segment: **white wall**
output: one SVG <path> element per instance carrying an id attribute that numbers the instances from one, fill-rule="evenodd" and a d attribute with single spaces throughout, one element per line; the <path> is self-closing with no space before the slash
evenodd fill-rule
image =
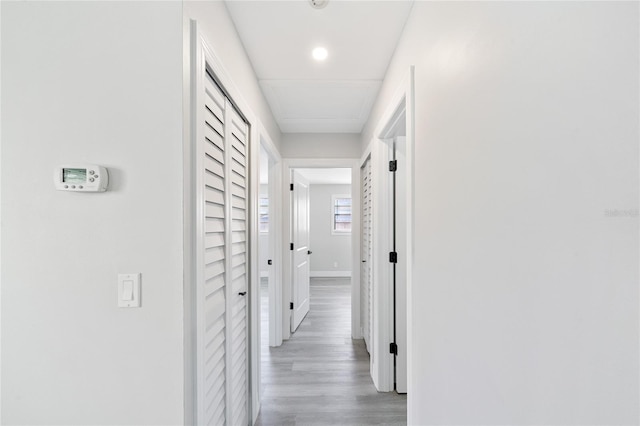
<path id="1" fill-rule="evenodd" d="M 416 2 L 363 136 L 363 144 L 368 144 L 374 128 L 412 63 L 416 66 L 414 283 L 408 296 L 413 314 L 411 335 L 408 406 L 409 424 L 638 424 L 638 134 L 638 51 L 638 2 Z"/>
<path id="2" fill-rule="evenodd" d="M 285 133 L 282 137 L 280 152 L 283 158 L 360 158 L 360 136 L 357 134 L 338 134 L 318 133 L 314 134 L 308 133 L 301 134 Z"/>
<path id="3" fill-rule="evenodd" d="M 2 262 L 2 424 L 179 424 L 183 421 L 182 234 L 182 15 L 180 2 L 2 2 Z M 108 193 L 80 194 L 55 191 L 52 180 L 54 167 L 66 163 L 91 162 L 109 167 L 111 184 Z M 142 308 L 136 309 L 117 308 L 117 273 L 142 272 Z"/>
<path id="4" fill-rule="evenodd" d="M 352 266 L 351 249 L 351 233 L 345 234 L 332 234 L 332 195 L 351 195 L 351 185 L 310 184 L 310 245 L 312 252 L 310 264 L 311 276 L 350 276 Z"/>

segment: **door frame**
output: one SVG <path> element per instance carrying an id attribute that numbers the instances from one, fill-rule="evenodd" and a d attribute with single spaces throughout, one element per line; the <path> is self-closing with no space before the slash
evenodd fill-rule
<path id="1" fill-rule="evenodd" d="M 273 263 L 270 267 L 269 274 L 269 292 L 268 296 L 269 312 L 269 346 L 274 347 L 280 346 L 283 340 L 280 322 L 283 307 L 282 300 L 282 251 L 282 220 L 279 207 L 282 203 L 282 194 L 279 190 L 282 184 L 282 158 L 275 145 L 265 130 L 261 128 L 259 132 L 260 136 L 260 144 L 269 156 L 268 184 L 269 206 L 269 250 Z M 260 303 L 258 303 L 256 314 L 257 320 L 255 326 L 258 331 L 258 352 L 260 352 L 261 333 L 260 320 L 261 316 Z M 260 371 L 260 362 L 257 367 Z"/>
<path id="2" fill-rule="evenodd" d="M 189 72 L 183 73 L 183 181 L 183 203 L 184 225 L 183 258 L 184 360 L 183 364 L 184 424 L 195 424 L 197 419 L 198 396 L 197 389 L 197 341 L 194 332 L 197 324 L 196 277 L 197 279 L 196 254 L 197 235 L 194 231 L 197 225 L 196 215 L 198 210 L 195 183 L 195 145 L 197 133 L 197 86 L 199 77 L 198 73 L 205 61 L 228 96 L 251 124 L 249 132 L 249 149 L 248 240 L 249 248 L 247 261 L 249 278 L 247 324 L 247 385 L 248 417 L 254 424 L 260 409 L 260 335 L 259 298 L 258 240 L 259 236 L 258 217 L 259 177 L 254 166 L 259 160 L 260 141 L 265 140 L 271 148 L 275 147 L 262 123 L 245 100 L 241 92 L 227 71 L 196 20 L 184 21 L 185 34 L 190 38 L 184 42 L 188 47 L 185 51 L 185 62 L 189 67 Z"/>
<path id="3" fill-rule="evenodd" d="M 407 157 L 406 184 L 406 206 L 397 206 L 397 212 L 404 212 L 404 219 L 407 225 L 407 237 L 404 249 L 407 257 L 407 356 L 408 410 L 413 401 L 411 391 L 413 382 L 412 375 L 413 368 L 412 347 L 413 330 L 411 301 L 413 256 L 414 202 L 414 187 L 415 117 L 415 93 L 414 66 L 410 66 L 404 82 L 399 86 L 375 128 L 372 139 L 359 161 L 360 168 L 371 155 L 373 206 L 373 257 L 374 265 L 372 334 L 375 334 L 371 357 L 371 376 L 378 391 L 387 392 L 394 390 L 394 360 L 388 346 L 393 340 L 393 270 L 389 261 L 389 254 L 391 245 L 392 207 L 382 200 L 388 200 L 391 195 L 391 180 L 387 162 L 392 158 L 393 141 L 392 137 L 404 112 L 406 119 L 406 153 Z"/>
<path id="4" fill-rule="evenodd" d="M 407 337 L 406 322 L 407 318 L 406 311 L 407 307 L 406 290 L 406 276 L 409 265 L 407 261 L 407 234 L 406 217 L 403 213 L 407 210 L 407 198 L 406 183 L 408 176 L 406 152 L 406 136 L 394 136 L 392 146 L 394 159 L 397 163 L 397 169 L 392 179 L 394 203 L 401 208 L 395 210 L 395 222 L 392 229 L 392 235 L 395 240 L 396 247 L 399 251 L 395 270 L 393 286 L 394 290 L 394 326 L 395 341 L 399 349 L 395 359 L 395 389 L 397 393 L 407 393 L 406 385 L 407 375 L 406 367 L 407 353 L 406 341 Z"/>
<path id="5" fill-rule="evenodd" d="M 333 159 L 328 158 L 316 159 L 304 158 L 294 159 L 283 159 L 281 176 L 290 176 L 290 170 L 298 168 L 351 168 L 352 206 L 352 262 L 351 285 L 351 309 L 352 313 L 351 332 L 352 338 L 357 339 L 362 338 L 360 331 L 360 270 L 359 266 L 360 260 L 360 199 L 353 194 L 359 194 L 360 165 L 358 159 L 341 158 Z M 292 254 L 288 244 L 292 241 L 291 228 L 292 219 L 291 210 L 292 206 L 289 185 L 289 179 L 282 179 L 280 189 L 282 194 L 289 194 L 289 196 L 282 196 L 282 202 L 283 226 L 289 227 L 281 234 L 282 242 L 282 306 L 288 306 L 292 297 L 292 267 L 293 263 Z M 285 340 L 290 338 L 291 311 L 287 309 L 282 309 L 282 335 Z"/>

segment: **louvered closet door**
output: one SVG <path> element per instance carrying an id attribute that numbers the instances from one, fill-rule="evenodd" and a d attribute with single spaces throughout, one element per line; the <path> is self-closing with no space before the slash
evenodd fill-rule
<path id="1" fill-rule="evenodd" d="M 201 220 L 198 256 L 198 281 L 196 294 L 197 302 L 198 400 L 198 424 L 221 425 L 226 423 L 226 380 L 227 372 L 226 351 L 228 330 L 227 323 L 227 293 L 226 248 L 225 244 L 227 192 L 225 178 L 225 98 L 215 85 L 209 76 L 205 76 L 204 85 L 203 104 L 199 115 L 201 123 L 197 147 L 198 183 L 202 210 L 199 214 Z"/>
<path id="2" fill-rule="evenodd" d="M 248 217 L 247 213 L 248 181 L 248 126 L 219 89 L 209 74 L 205 74 L 199 114 L 197 157 L 197 178 L 200 202 L 197 257 L 198 281 L 196 294 L 197 304 L 197 341 L 198 425 L 248 425 L 248 347 L 247 294 L 248 284 L 247 239 Z"/>
<path id="3" fill-rule="evenodd" d="M 231 409 L 231 425 L 248 425 L 248 408 L 247 393 L 248 387 L 247 336 L 247 299 L 246 295 L 248 286 L 247 240 L 248 192 L 247 187 L 248 127 L 232 107 L 228 105 L 229 132 L 229 150 L 228 154 L 231 206 L 231 245 L 230 262 L 232 297 L 230 306 L 231 314 L 231 321 L 233 325 L 230 355 L 230 374 L 229 379 L 232 411 Z"/>
<path id="4" fill-rule="evenodd" d="M 361 174 L 362 180 L 361 184 L 362 212 L 362 246 L 361 281 L 361 320 L 366 348 L 370 352 L 371 345 L 372 313 L 372 209 L 371 172 L 370 160 L 367 160 L 361 170 Z"/>
<path id="5" fill-rule="evenodd" d="M 360 279 L 361 279 L 360 288 L 360 303 L 361 323 L 363 336 L 367 350 L 369 349 L 368 296 L 368 275 L 367 270 L 368 266 L 367 253 L 368 242 L 367 211 L 368 201 L 370 196 L 369 191 L 369 187 L 368 176 L 366 172 L 366 163 L 361 169 L 361 202 L 362 210 L 361 225 L 362 229 L 361 236 L 361 255 L 362 257 Z"/>

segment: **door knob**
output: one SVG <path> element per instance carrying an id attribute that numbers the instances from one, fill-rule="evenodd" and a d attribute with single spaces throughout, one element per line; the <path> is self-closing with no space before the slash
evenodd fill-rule
<path id="1" fill-rule="evenodd" d="M 311 255 L 312 253 L 312 251 L 308 250 L 308 255 Z"/>
<path id="2" fill-rule="evenodd" d="M 243 296 L 244 296 L 248 293 L 245 291 L 241 292 L 239 292 L 238 295 Z"/>
<path id="3" fill-rule="evenodd" d="M 272 265 L 272 260 L 270 259 L 268 259 L 267 263 L 269 264 L 267 265 Z"/>

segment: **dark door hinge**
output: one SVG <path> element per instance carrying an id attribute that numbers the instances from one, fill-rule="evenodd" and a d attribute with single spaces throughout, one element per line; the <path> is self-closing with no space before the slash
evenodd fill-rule
<path id="1" fill-rule="evenodd" d="M 389 255 L 389 262 L 392 263 L 397 263 L 397 252 L 390 252 Z"/>
<path id="2" fill-rule="evenodd" d="M 398 350 L 397 345 L 396 343 L 390 343 L 390 353 L 396 355 L 398 354 Z"/>
<path id="3" fill-rule="evenodd" d="M 290 191 L 293 191 L 294 189 L 294 184 L 292 183 L 290 183 Z"/>
<path id="4" fill-rule="evenodd" d="M 390 161 L 389 162 L 389 170 L 390 172 L 394 172 L 397 171 L 397 160 L 392 160 Z"/>
<path id="5" fill-rule="evenodd" d="M 293 310 L 294 308 L 294 303 L 292 302 L 290 302 L 290 310 Z"/>
<path id="6" fill-rule="evenodd" d="M 290 250 L 294 250 L 294 243 L 290 243 Z"/>

